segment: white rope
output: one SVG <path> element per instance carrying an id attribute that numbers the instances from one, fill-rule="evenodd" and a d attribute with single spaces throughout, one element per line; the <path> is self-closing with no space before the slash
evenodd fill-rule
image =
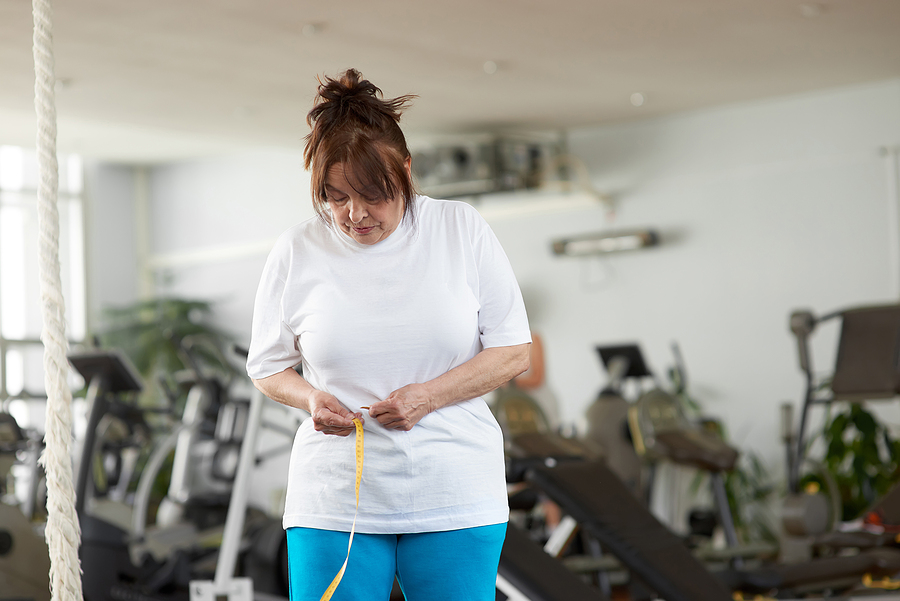
<path id="1" fill-rule="evenodd" d="M 37 116 L 37 143 L 39 174 L 38 199 L 40 288 L 42 302 L 45 386 L 48 398 L 46 407 L 45 448 L 41 461 L 46 473 L 48 518 L 45 533 L 50 555 L 50 584 L 53 601 L 81 601 L 82 595 L 79 557 L 80 529 L 76 513 L 72 463 L 70 452 L 72 415 L 71 410 L 71 394 L 67 384 L 67 342 L 65 334 L 65 305 L 62 293 L 59 258 L 59 216 L 57 204 L 58 180 L 58 166 L 56 154 L 56 113 L 54 93 L 54 63 L 52 47 L 52 12 L 49 0 L 33 0 L 34 33 L 33 46 L 35 69 L 35 105 Z"/>

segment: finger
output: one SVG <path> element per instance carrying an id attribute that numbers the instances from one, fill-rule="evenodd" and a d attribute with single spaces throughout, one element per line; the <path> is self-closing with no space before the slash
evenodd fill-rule
<path id="1" fill-rule="evenodd" d="M 352 426 L 352 417 L 359 414 L 354 414 L 344 411 L 347 415 L 326 408 L 317 412 L 315 418 L 319 422 L 331 426 L 344 428 Z"/>
<path id="2" fill-rule="evenodd" d="M 353 418 L 359 414 L 354 413 L 343 407 L 339 406 L 338 407 L 330 408 L 329 409 L 334 415 L 339 417 L 347 423 L 351 422 Z"/>
<path id="3" fill-rule="evenodd" d="M 330 426 L 317 426 L 315 429 L 327 435 L 347 436 L 354 432 L 356 428 L 342 428 Z"/>
<path id="4" fill-rule="evenodd" d="M 404 429 L 405 424 L 408 424 L 408 420 L 404 418 L 399 417 L 395 417 L 391 419 L 387 419 L 382 423 L 385 427 L 393 429 Z"/>
<path id="5" fill-rule="evenodd" d="M 390 414 L 386 412 L 381 413 L 373 416 L 379 423 L 385 426 L 393 422 L 397 421 L 398 417 L 394 414 Z"/>
<path id="6" fill-rule="evenodd" d="M 369 406 L 370 411 L 374 411 L 380 413 L 382 413 L 389 410 L 397 405 L 397 401 L 393 393 L 383 400 L 377 401 L 371 404 L 370 408 Z"/>
<path id="7" fill-rule="evenodd" d="M 348 433 L 353 430 L 355 430 L 355 426 L 352 423 L 348 425 L 338 422 L 332 416 L 326 419 L 314 419 L 314 429 L 318 431 L 330 434 L 335 432 L 344 431 Z"/>

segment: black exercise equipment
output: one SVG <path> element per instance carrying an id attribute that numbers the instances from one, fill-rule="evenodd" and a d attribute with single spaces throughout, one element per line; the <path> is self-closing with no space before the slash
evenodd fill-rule
<path id="1" fill-rule="evenodd" d="M 897 535 L 897 542 L 900 543 L 900 483 L 898 483 L 867 513 L 864 519 L 866 523 L 876 526 L 884 528 L 886 532 Z"/>
<path id="2" fill-rule="evenodd" d="M 17 506 L 0 503 L 0 599 L 10 599 L 36 601 L 50 601 L 50 588 L 49 573 L 50 565 L 48 548 L 42 535 L 35 530 L 34 526 Z M 0 497 L 6 492 L 6 484 L 8 471 L 16 461 L 17 453 L 26 449 L 28 441 L 14 417 L 8 413 L 0 412 Z"/>
<path id="3" fill-rule="evenodd" d="M 120 400 L 122 395 L 138 392 L 143 388 L 139 377 L 124 355 L 114 351 L 90 351 L 69 355 L 69 361 L 88 384 L 88 420 L 81 448 L 75 487 L 76 507 L 81 527 L 81 541 L 80 556 L 83 575 L 83 595 L 86 601 L 110 601 L 135 598 L 144 601 L 187 601 L 190 572 L 183 554 L 174 554 L 164 563 L 157 562 L 146 556 L 144 562 L 138 565 L 132 563 L 129 552 L 130 536 L 127 531 L 86 511 L 87 499 L 92 493 L 93 474 L 97 444 L 97 428 L 102 418 L 109 413 L 124 413 L 135 408 Z"/>
<path id="4" fill-rule="evenodd" d="M 498 588 L 505 596 L 497 599 L 520 599 L 524 597 L 531 601 L 608 601 L 606 597 L 595 588 L 590 586 L 548 554 L 522 530 L 511 523 L 507 525 L 507 532 L 501 555 L 498 573 Z"/>
<path id="5" fill-rule="evenodd" d="M 605 550 L 613 554 L 635 575 L 660 596 L 668 601 L 729 601 L 732 593 L 696 560 L 682 540 L 671 532 L 653 516 L 604 463 L 593 461 L 559 463 L 554 467 L 537 467 L 530 472 L 528 478 L 558 504 L 600 543 Z"/>
<path id="6" fill-rule="evenodd" d="M 549 423 L 541 407 L 531 395 L 517 386 L 512 381 L 499 391 L 491 407 L 506 440 L 523 433 L 535 432 L 546 433 L 550 431 Z"/>
<path id="7" fill-rule="evenodd" d="M 97 430 L 102 417 L 110 413 L 126 415 L 131 423 L 143 423 L 143 414 L 134 407 L 124 403 L 115 402 L 111 397 L 125 393 L 136 393 L 142 390 L 141 380 L 136 371 L 122 354 L 114 352 L 90 351 L 68 355 L 69 361 L 88 386 L 88 420 L 81 448 L 75 486 L 77 514 L 82 514 L 86 505 L 87 496 L 92 492 L 87 480 L 94 475 L 94 454 L 97 444 Z"/>
<path id="8" fill-rule="evenodd" d="M 197 524 L 209 519 L 201 513 L 194 520 L 152 533 L 168 547 L 165 556 L 155 557 L 145 544 L 150 537 L 143 527 L 149 490 L 139 485 L 134 511 L 142 528 L 128 531 L 90 512 L 87 500 L 96 494 L 97 457 L 103 446 L 98 426 L 110 416 L 118 416 L 129 427 L 144 424 L 142 411 L 126 400 L 142 389 L 140 379 L 125 357 L 116 351 L 97 350 L 69 355 L 70 362 L 89 384 L 87 401 L 89 416 L 79 463 L 76 491 L 76 503 L 82 530 L 81 558 L 85 601 L 189 601 L 194 581 L 212 578 L 220 549 L 216 545 L 200 544 Z M 252 577 L 259 592 L 286 596 L 286 552 L 280 522 L 257 512 L 243 520 L 239 534 L 247 537 L 240 550 L 243 556 L 232 558 L 241 563 L 241 571 Z M 243 441 L 247 417 L 244 404 L 226 397 L 225 387 L 198 376 L 199 386 L 191 390 L 199 394 L 209 392 L 208 403 L 196 402 L 197 423 L 191 425 L 197 430 L 209 426 L 204 435 L 230 449 Z M 156 448 L 142 475 L 142 484 L 155 480 L 159 468 L 149 468 L 155 455 L 165 456 L 176 446 L 166 442 Z M 234 469 L 227 466 L 228 459 L 220 457 L 219 477 L 226 481 L 233 478 Z M 228 508 L 232 497 L 227 495 L 207 506 L 211 509 Z M 189 430 L 182 424 L 165 439 L 170 441 Z M 190 459 L 190 449 L 185 449 L 185 455 Z M 183 488 L 190 492 L 188 480 Z M 187 507 L 203 507 L 195 503 Z M 247 506 L 241 505 L 242 515 Z"/>
<path id="9" fill-rule="evenodd" d="M 812 407 L 840 401 L 856 402 L 895 398 L 900 392 L 900 304 L 857 307 L 834 312 L 818 317 L 808 310 L 795 311 L 790 315 L 789 326 L 797 341 L 799 364 L 806 383 L 798 429 L 793 428 L 793 405 L 785 404 L 782 408 L 782 437 L 787 450 L 788 495 L 784 501 L 783 522 L 787 534 L 782 545 L 782 556 L 787 560 L 796 561 L 810 556 L 814 545 L 840 521 L 840 499 L 837 487 L 829 473 L 807 458 L 808 444 L 808 424 Z M 829 379 L 815 376 L 809 341 L 814 331 L 825 322 L 840 321 L 840 332 L 835 367 Z M 867 520 L 881 526 L 900 525 L 900 485 L 867 515 Z M 801 470 L 813 468 L 825 481 L 828 494 L 809 494 L 801 490 Z"/>
<path id="10" fill-rule="evenodd" d="M 641 497 L 648 506 L 656 465 L 662 460 L 708 472 L 718 519 L 729 547 L 738 547 L 737 535 L 726 494 L 723 474 L 733 470 L 739 456 L 738 451 L 726 443 L 717 433 L 690 421 L 685 414 L 680 400 L 674 395 L 655 384 L 653 388 L 639 394 L 636 400 L 628 403 L 622 399 L 620 390 L 625 379 L 632 378 L 640 382 L 646 377 L 655 379 L 644 358 L 639 346 L 635 343 L 595 347 L 609 374 L 610 382 L 588 411 L 589 432 L 604 432 L 608 438 L 617 435 L 616 428 L 603 423 L 611 418 L 621 420 L 621 411 L 626 411 L 626 426 L 633 449 L 632 453 L 647 461 L 648 472 Z M 676 392 L 682 392 L 686 384 L 686 373 L 678 346 L 673 344 L 673 352 L 676 358 Z M 635 478 L 623 469 L 624 463 L 606 463 L 623 480 L 630 490 L 640 494 L 641 487 L 635 485 Z M 739 568 L 742 564 L 742 557 L 735 555 L 732 561 Z"/>
<path id="11" fill-rule="evenodd" d="M 867 575 L 872 579 L 895 578 L 900 570 L 900 550 L 882 547 L 867 549 L 854 555 L 820 558 L 804 563 L 775 565 L 751 571 L 725 571 L 718 576 L 732 588 L 753 595 L 769 594 L 773 591 L 779 591 L 783 598 L 788 597 L 792 598 L 828 590 L 835 591 L 849 591 L 855 588 L 862 588 L 861 579 Z"/>
<path id="12" fill-rule="evenodd" d="M 611 380 L 615 382 L 627 378 L 635 378 L 652 377 L 652 373 L 648 368 L 638 345 L 633 343 L 623 344 L 596 346 L 595 349 L 607 370 L 612 375 Z M 623 362 L 624 368 L 615 368 L 615 362 Z"/>
<path id="13" fill-rule="evenodd" d="M 628 414 L 631 403 L 624 397 L 623 389 L 626 379 L 640 379 L 652 376 L 637 344 L 619 344 L 608 346 L 599 346 L 595 348 L 607 372 L 608 382 L 585 412 L 586 424 L 585 441 L 596 448 L 598 453 L 631 490 L 645 498 L 652 479 L 652 467 L 644 471 L 641 459 L 635 451 L 634 441 L 628 422 Z"/>
<path id="14" fill-rule="evenodd" d="M 673 463 L 694 468 L 708 473 L 719 524 L 722 528 L 728 547 L 736 548 L 739 543 L 726 492 L 723 473 L 733 471 L 739 456 L 738 451 L 726 443 L 718 434 L 688 420 L 683 411 L 679 400 L 671 394 L 660 389 L 653 389 L 642 395 L 629 409 L 629 422 L 635 446 L 639 455 L 653 462 L 667 460 Z M 736 555 L 733 561 L 737 568 L 742 565 L 742 558 Z"/>
<path id="15" fill-rule="evenodd" d="M 880 542 L 889 542 L 889 537 L 862 535 L 857 546 L 867 546 L 854 556 L 834 556 L 791 565 L 772 565 L 752 570 L 729 569 L 712 574 L 689 550 L 682 539 L 672 533 L 650 513 L 607 466 L 597 461 L 571 461 L 551 466 L 532 467 L 526 477 L 574 519 L 641 582 L 667 601 L 724 601 L 730 598 L 732 590 L 753 594 L 777 594 L 782 598 L 824 590 L 846 590 L 860 583 L 866 574 L 874 578 L 895 577 L 900 570 L 900 549 L 875 545 Z"/>
<path id="16" fill-rule="evenodd" d="M 517 452 L 508 456 L 509 472 L 527 479 L 577 521 L 581 527 L 631 572 L 633 580 L 643 583 L 668 601 L 724 601 L 732 597 L 732 591 L 786 597 L 822 591 L 853 590 L 866 578 L 895 578 L 900 568 L 900 550 L 883 544 L 900 544 L 896 537 L 858 533 L 851 537 L 841 533 L 819 534 L 816 544 L 845 548 L 848 543 L 857 549 L 856 555 L 824 557 L 799 564 L 766 566 L 752 571 L 733 569 L 713 574 L 694 556 L 681 540 L 662 525 L 602 462 L 589 460 L 585 454 L 531 431 L 524 437 L 515 437 L 511 446 Z M 798 339 L 802 367 L 807 375 L 807 389 L 799 433 L 791 441 L 788 470 L 795 490 L 803 454 L 806 423 L 810 406 L 839 399 L 853 400 L 894 397 L 900 390 L 900 305 L 849 310 L 816 320 L 810 313 L 795 313 L 790 323 Z M 724 453 L 698 430 L 690 430 L 688 435 L 680 436 L 682 418 L 658 399 L 648 397 L 646 426 L 631 429 L 644 437 L 641 443 L 666 457 L 690 461 L 713 472 L 727 470 L 738 456 L 734 452 Z M 814 381 L 806 339 L 818 322 L 840 316 L 844 320 L 831 398 L 818 393 L 819 383 Z M 898 524 L 899 487 L 887 495 L 869 515 L 872 524 L 887 520 L 888 527 Z M 627 362 L 620 362 L 616 369 L 627 374 Z M 671 427 L 667 427 L 666 413 L 671 413 Z M 640 426 L 640 413 L 632 418 Z"/>
<path id="17" fill-rule="evenodd" d="M 856 401 L 893 398 L 900 393 L 900 305 L 879 305 L 844 310 L 816 317 L 809 311 L 796 311 L 790 315 L 790 328 L 797 340 L 800 369 L 805 373 L 806 389 L 802 406 L 799 428 L 791 441 L 791 451 L 788 456 L 789 487 L 792 492 L 798 492 L 801 467 L 805 458 L 807 424 L 811 408 L 818 404 L 827 404 L 839 400 Z M 809 337 L 821 323 L 841 318 L 841 331 L 835 367 L 829 387 L 815 377 L 809 345 Z"/>

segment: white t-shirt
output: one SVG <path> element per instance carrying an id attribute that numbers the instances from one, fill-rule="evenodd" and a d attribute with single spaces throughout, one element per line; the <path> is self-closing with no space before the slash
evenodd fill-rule
<path id="1" fill-rule="evenodd" d="M 351 411 L 360 411 L 365 419 L 365 454 L 357 530 L 366 533 L 404 533 L 448 530 L 502 523 L 509 519 L 501 430 L 482 397 L 447 406 L 425 416 L 409 432 L 384 428 L 359 407 L 373 404 L 405 385 L 429 381 L 474 357 L 483 348 L 523 344 L 531 341 L 524 304 L 508 260 L 494 234 L 474 208 L 462 202 L 436 200 L 418 196 L 415 227 L 404 220 L 389 237 L 373 245 L 363 245 L 315 217 L 288 230 L 278 240 L 267 261 L 257 294 L 247 369 L 253 379 L 265 378 L 302 362 L 304 376 L 313 387 L 329 392 Z M 316 432 L 310 419 L 299 427 L 292 450 L 283 525 L 350 531 L 355 509 L 355 461 L 354 436 L 340 437 Z"/>

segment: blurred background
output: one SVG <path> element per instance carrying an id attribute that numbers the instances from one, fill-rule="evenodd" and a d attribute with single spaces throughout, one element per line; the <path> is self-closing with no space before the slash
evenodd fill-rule
<path id="1" fill-rule="evenodd" d="M 690 395 L 725 426 L 733 446 L 757 454 L 775 482 L 785 477 L 778 411 L 783 402 L 801 405 L 805 383 L 787 320 L 797 308 L 823 313 L 854 306 L 897 302 L 900 297 L 900 166 L 900 4 L 893 0 L 644 0 L 512 0 L 289 2 L 274 0 L 72 0 L 56 4 L 54 21 L 60 164 L 61 253 L 70 340 L 76 348 L 111 329 L 110 310 L 172 297 L 210 303 L 204 322 L 238 344 L 248 345 L 253 296 L 268 250 L 282 230 L 313 215 L 301 150 L 317 77 L 356 67 L 388 96 L 419 95 L 403 120 L 420 189 L 431 196 L 464 199 L 480 209 L 504 245 L 523 290 L 534 330 L 541 335 L 557 425 L 572 434 L 584 430 L 584 413 L 608 378 L 594 346 L 635 341 L 663 386 L 677 342 L 690 375 Z M 36 176 L 30 5 L 11 0 L 0 0 L 0 400 L 23 424 L 41 430 L 43 415 L 35 204 Z M 560 255 L 552 243 L 623 232 L 651 233 L 656 244 L 623 253 L 596 245 Z M 826 325 L 812 340 L 816 370 L 827 373 L 834 365 L 838 329 Z M 273 460 L 259 475 L 276 483 L 252 491 L 258 504 L 272 509 L 285 465 Z M 900 431 L 900 403 L 872 405 L 894 436 Z"/>

